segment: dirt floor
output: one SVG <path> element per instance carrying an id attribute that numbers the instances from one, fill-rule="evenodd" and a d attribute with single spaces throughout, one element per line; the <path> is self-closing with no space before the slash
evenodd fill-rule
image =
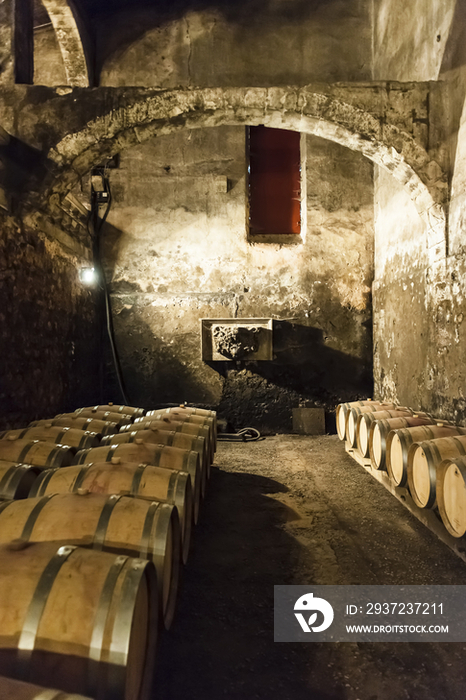
<path id="1" fill-rule="evenodd" d="M 275 436 L 256 443 L 219 443 L 215 464 L 184 578 L 175 623 L 161 641 L 154 700 L 273 700 L 464 700 L 466 696 L 466 644 L 274 643 L 273 638 L 273 585 L 283 584 L 466 584 L 466 564 L 458 558 L 345 452 L 343 445 L 336 436 L 317 437 Z"/>

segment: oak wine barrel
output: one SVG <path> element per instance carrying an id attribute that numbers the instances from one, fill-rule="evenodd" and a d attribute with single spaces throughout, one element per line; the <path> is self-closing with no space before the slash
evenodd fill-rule
<path id="1" fill-rule="evenodd" d="M 0 499 L 22 499 L 27 498 L 31 488 L 37 477 L 43 471 L 40 467 L 28 464 L 19 464 L 15 462 L 7 461 L 0 461 Z"/>
<path id="2" fill-rule="evenodd" d="M 94 432 L 101 435 L 111 434 L 116 432 L 122 423 L 118 422 L 106 421 L 76 416 L 75 414 L 64 414 L 61 416 L 50 419 L 33 421 L 28 427 L 33 427 L 51 424 L 55 426 L 62 426 L 87 431 Z"/>
<path id="3" fill-rule="evenodd" d="M 162 420 L 158 420 L 150 419 L 139 422 L 137 420 L 133 423 L 125 425 L 120 428 L 120 433 L 154 429 L 174 431 L 199 437 L 203 437 L 205 440 L 208 459 L 208 477 L 210 477 L 210 466 L 214 459 L 215 453 L 210 427 L 189 422 L 189 420 L 177 420 L 170 418 L 168 414 L 165 414 Z"/>
<path id="4" fill-rule="evenodd" d="M 80 408 L 75 411 L 76 414 L 79 414 L 83 411 L 102 412 L 121 413 L 119 414 L 130 415 L 136 417 L 145 416 L 146 410 L 142 408 L 110 403 L 107 404 Z"/>
<path id="5" fill-rule="evenodd" d="M 365 457 L 369 457 L 369 441 L 370 429 L 373 422 L 377 420 L 398 417 L 412 416 L 413 412 L 410 408 L 400 407 L 396 409 L 386 410 L 360 414 L 357 419 L 356 426 L 356 441 L 359 452 Z"/>
<path id="6" fill-rule="evenodd" d="M 46 688 L 5 677 L 0 677 L 0 700 L 92 700 L 76 693 L 67 693 L 49 688 Z"/>
<path id="7" fill-rule="evenodd" d="M 52 685 L 66 692 L 88 695 L 98 700 L 145 700 L 149 698 L 158 628 L 158 610 L 156 572 L 153 562 L 69 545 L 59 546 L 55 543 L 27 543 L 20 540 L 0 547 L 0 601 L 0 674 L 44 686 Z"/>
<path id="8" fill-rule="evenodd" d="M 31 440 L 9 439 L 0 440 L 0 460 L 32 464 L 32 465 L 51 468 L 68 466 L 72 464 L 77 449 L 36 440 L 32 441 Z"/>
<path id="9" fill-rule="evenodd" d="M 346 436 L 346 422 L 348 410 L 352 407 L 359 407 L 369 405 L 372 403 L 372 399 L 367 399 L 367 400 L 348 402 L 341 403 L 337 406 L 336 411 L 336 426 L 338 435 L 340 440 L 344 440 Z"/>
<path id="10" fill-rule="evenodd" d="M 101 442 L 101 446 L 106 446 L 118 444 L 127 444 L 131 443 L 142 444 L 161 444 L 190 451 L 196 451 L 199 455 L 201 474 L 201 495 L 205 497 L 208 464 L 209 460 L 206 449 L 206 440 L 202 437 L 198 437 L 175 431 L 163 430 L 152 427 L 151 429 L 119 433 L 115 435 L 106 436 Z"/>
<path id="11" fill-rule="evenodd" d="M 425 425 L 435 425 L 437 421 L 433 418 L 424 413 L 417 413 L 412 416 L 384 419 L 378 419 L 371 425 L 369 435 L 369 450 L 372 466 L 378 470 L 386 470 L 386 440 L 389 433 L 393 430 L 409 427 L 413 427 Z"/>
<path id="12" fill-rule="evenodd" d="M 36 440 L 69 446 L 82 449 L 99 446 L 100 442 L 100 435 L 94 432 L 85 431 L 74 429 L 69 427 L 53 426 L 50 422 L 40 426 L 30 427 L 0 432 L 0 439 L 19 439 Z"/>
<path id="13" fill-rule="evenodd" d="M 436 471 L 437 467 L 443 460 L 466 455 L 466 435 L 460 436 L 444 437 L 412 444 L 408 452 L 407 469 L 409 490 L 414 501 L 418 507 L 433 509 L 437 504 L 437 491 L 436 486 L 437 478 Z"/>
<path id="14" fill-rule="evenodd" d="M 148 420 L 155 420 L 159 421 L 167 417 L 173 420 L 180 422 L 184 421 L 208 428 L 213 448 L 213 455 L 215 454 L 217 442 L 216 429 L 214 431 L 214 426 L 213 419 L 209 417 L 200 416 L 192 414 L 169 413 L 168 409 L 164 411 L 159 411 L 150 416 L 147 415 L 141 418 L 134 420 L 134 423 L 141 422 L 145 422 Z"/>
<path id="15" fill-rule="evenodd" d="M 162 445 L 142 444 L 132 443 L 99 447 L 81 451 L 76 454 L 74 461 L 75 465 L 93 462 L 112 462 L 114 458 L 123 461 L 136 462 L 178 471 L 187 472 L 191 478 L 193 493 L 193 520 L 195 524 L 198 522 L 201 491 L 201 473 L 199 456 L 197 452 Z"/>
<path id="16" fill-rule="evenodd" d="M 135 417 L 130 414 L 125 414 L 116 412 L 104 411 L 98 411 L 94 409 L 82 408 L 72 414 L 62 414 L 56 417 L 72 415 L 85 418 L 92 418 L 100 420 L 116 422 L 120 426 L 125 423 L 132 422 Z"/>
<path id="17" fill-rule="evenodd" d="M 357 422 L 359 415 L 379 411 L 399 408 L 394 404 L 378 402 L 370 402 L 370 405 L 359 407 L 351 407 L 348 411 L 346 421 L 346 439 L 350 446 L 354 448 L 357 446 L 356 439 L 357 441 L 356 428 Z"/>
<path id="18" fill-rule="evenodd" d="M 50 494 L 41 497 L 9 502 L 0 508 L 0 545 L 16 539 L 38 542 L 57 542 L 63 545 L 87 546 L 98 550 L 117 553 L 152 561 L 156 567 L 161 621 L 169 628 L 173 618 L 178 587 L 181 552 L 180 525 L 177 509 L 174 505 L 127 496 L 94 494 L 80 489 L 78 493 Z"/>
<path id="19" fill-rule="evenodd" d="M 407 470 L 408 456 L 408 452 L 411 445 L 416 442 L 421 442 L 438 438 L 466 434 L 466 429 L 460 428 L 439 421 L 434 425 L 427 425 L 398 429 L 390 432 L 387 437 L 386 442 L 386 461 L 387 471 L 390 478 L 396 486 L 403 487 L 407 485 L 408 475 Z"/>
<path id="20" fill-rule="evenodd" d="M 448 532 L 455 538 L 462 538 L 466 533 L 466 457 L 459 457 L 459 458 L 443 460 L 437 467 L 437 496 L 439 512 L 443 523 Z"/>
<path id="21" fill-rule="evenodd" d="M 103 494 L 130 495 L 154 501 L 162 501 L 176 506 L 179 514 L 181 531 L 183 563 L 187 562 L 191 537 L 193 503 L 191 479 L 188 473 L 123 461 L 115 457 L 113 463 L 103 462 L 43 471 L 36 480 L 30 492 L 32 498 L 55 493 L 78 493 L 81 489 L 92 493 Z"/>

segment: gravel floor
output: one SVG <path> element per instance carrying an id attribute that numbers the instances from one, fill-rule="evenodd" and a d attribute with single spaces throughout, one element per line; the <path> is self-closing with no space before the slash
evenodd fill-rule
<path id="1" fill-rule="evenodd" d="M 299 700 L 462 700 L 466 697 L 466 644 L 368 644 L 325 644 L 273 643 L 273 585 L 281 584 L 466 584 L 466 565 L 444 545 L 346 453 L 337 437 L 276 436 L 250 444 L 219 443 L 215 465 L 184 578 L 174 627 L 162 637 L 158 658 L 154 700 L 260 699 Z"/>

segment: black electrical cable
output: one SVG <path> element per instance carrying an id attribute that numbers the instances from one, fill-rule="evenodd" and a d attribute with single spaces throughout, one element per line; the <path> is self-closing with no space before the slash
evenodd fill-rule
<path id="1" fill-rule="evenodd" d="M 256 441 L 264 439 L 258 430 L 250 427 L 247 427 L 240 430 L 235 433 L 217 433 L 217 441 L 242 442 L 247 442 Z"/>
<path id="2" fill-rule="evenodd" d="M 104 174 L 103 179 L 108 197 L 106 209 L 102 218 L 98 218 L 94 194 L 92 210 L 94 214 L 94 229 L 93 234 L 89 231 L 93 245 L 94 260 L 99 279 L 102 284 L 102 288 L 104 295 L 107 333 L 110 344 L 114 366 L 120 391 L 125 404 L 129 406 L 129 401 L 127 397 L 119 356 L 116 344 L 113 323 L 113 319 L 110 296 L 101 257 L 100 248 L 100 235 L 103 227 L 107 219 L 111 208 L 112 198 L 109 179 Z"/>

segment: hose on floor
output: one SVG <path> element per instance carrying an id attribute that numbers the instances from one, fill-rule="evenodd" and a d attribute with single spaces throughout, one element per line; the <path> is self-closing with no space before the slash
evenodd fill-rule
<path id="1" fill-rule="evenodd" d="M 257 429 L 248 427 L 241 429 L 235 433 L 217 433 L 217 441 L 240 442 L 246 442 L 257 441 L 265 438 L 262 438 L 260 433 Z"/>

